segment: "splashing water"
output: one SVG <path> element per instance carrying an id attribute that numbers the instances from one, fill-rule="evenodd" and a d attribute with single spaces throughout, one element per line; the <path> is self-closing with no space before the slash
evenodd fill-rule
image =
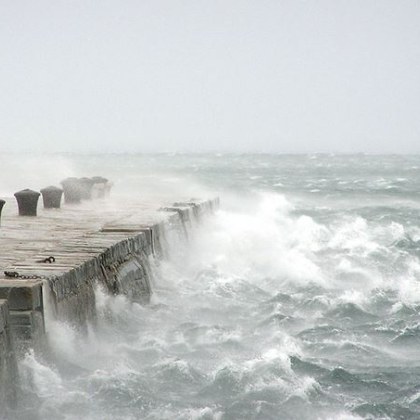
<path id="1" fill-rule="evenodd" d="M 52 357 L 47 358 L 30 351 L 20 363 L 25 398 L 15 418 L 88 419 L 381 419 L 414 419 L 420 417 L 420 263 L 419 259 L 420 241 L 420 157 L 221 155 L 162 155 L 154 157 L 132 156 L 115 173 L 124 172 L 134 185 L 136 179 L 154 173 L 154 181 L 164 192 L 169 173 L 193 192 L 221 191 L 223 207 L 217 214 L 195 230 L 187 243 L 173 245 L 170 258 L 154 266 L 155 287 L 151 305 L 142 306 L 97 290 L 98 324 L 82 336 L 65 324 L 52 320 L 48 323 Z"/>

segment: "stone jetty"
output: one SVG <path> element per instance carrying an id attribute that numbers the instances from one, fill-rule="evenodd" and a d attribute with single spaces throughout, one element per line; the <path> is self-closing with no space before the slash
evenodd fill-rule
<path id="1" fill-rule="evenodd" d="M 7 392 L 12 392 L 10 387 L 4 387 L 5 382 L 14 375 L 16 360 L 28 347 L 44 346 L 48 330 L 48 317 L 66 321 L 82 329 L 95 320 L 95 288 L 100 285 L 110 294 L 123 294 L 133 301 L 147 303 L 152 292 L 150 265 L 150 258 L 164 258 L 168 252 L 170 238 L 174 235 L 187 235 L 192 226 L 218 207 L 218 200 L 183 200 L 176 202 L 159 203 L 152 200 L 112 199 L 87 200 L 75 205 L 64 205 L 60 208 L 38 208 L 38 216 L 19 216 L 15 199 L 2 197 L 5 201 L 0 228 L 0 402 L 8 397 Z"/>

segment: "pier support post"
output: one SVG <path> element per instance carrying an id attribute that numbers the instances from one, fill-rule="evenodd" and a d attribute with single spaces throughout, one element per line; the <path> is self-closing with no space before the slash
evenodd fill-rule
<path id="1" fill-rule="evenodd" d="M 16 405 L 17 401 L 18 373 L 17 362 L 10 330 L 10 322 L 8 301 L 4 300 L 0 300 L 0 406 L 1 410 L 0 415 L 6 415 L 8 408 L 12 408 Z"/>
<path id="2" fill-rule="evenodd" d="M 10 324 L 12 333 L 17 342 L 21 344 L 30 341 L 31 343 L 38 342 L 43 338 L 45 332 L 44 313 L 42 290 L 42 281 L 38 280 L 10 280 L 0 279 L 0 299 L 4 299 L 8 301 L 10 316 Z"/>

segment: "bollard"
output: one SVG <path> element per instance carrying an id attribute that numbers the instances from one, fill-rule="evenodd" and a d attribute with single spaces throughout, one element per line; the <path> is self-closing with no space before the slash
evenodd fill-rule
<path id="1" fill-rule="evenodd" d="M 37 216 L 37 205 L 40 194 L 39 192 L 28 189 L 24 189 L 24 190 L 17 192 L 14 194 L 18 203 L 19 213 L 20 216 Z"/>
<path id="2" fill-rule="evenodd" d="M 100 176 L 93 176 L 95 177 L 91 177 L 91 179 L 95 184 L 97 183 L 101 183 L 105 184 L 109 180 L 105 178 Z"/>
<path id="3" fill-rule="evenodd" d="M 105 187 L 108 181 L 107 179 L 99 176 L 95 176 L 90 179 L 93 181 L 92 196 L 94 198 L 103 198 L 105 195 Z"/>
<path id="4" fill-rule="evenodd" d="M 1 224 L 1 215 L 3 207 L 5 203 L 5 200 L 0 199 L 0 226 Z"/>
<path id="5" fill-rule="evenodd" d="M 79 179 L 80 186 L 81 190 L 81 198 L 84 199 L 88 199 L 88 200 L 92 198 L 92 188 L 94 184 L 93 180 L 89 178 L 84 177 Z"/>
<path id="6" fill-rule="evenodd" d="M 71 177 L 64 179 L 61 183 L 62 187 L 63 185 L 64 197 L 65 203 L 80 203 L 81 199 L 81 189 L 80 182 L 78 178 Z"/>
<path id="7" fill-rule="evenodd" d="M 111 188 L 113 187 L 113 183 L 109 181 L 105 184 L 105 197 L 109 197 L 110 195 Z"/>
<path id="8" fill-rule="evenodd" d="M 63 190 L 57 187 L 53 186 L 50 186 L 45 188 L 41 189 L 41 191 L 43 199 L 44 208 L 60 208 L 62 193 L 63 195 Z"/>

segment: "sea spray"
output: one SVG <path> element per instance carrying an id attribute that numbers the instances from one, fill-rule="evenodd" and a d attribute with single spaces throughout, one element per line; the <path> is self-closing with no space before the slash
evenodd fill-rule
<path id="1" fill-rule="evenodd" d="M 420 414 L 418 391 L 420 376 L 418 349 L 420 337 L 418 240 L 420 215 L 418 157 L 286 156 L 265 155 L 251 156 L 174 156 L 161 155 L 153 163 L 145 157 L 131 156 L 125 175 L 133 184 L 144 176 L 156 183 L 160 193 L 182 184 L 189 191 L 222 190 L 222 209 L 205 223 L 195 225 L 186 243 L 174 237 L 167 257 L 158 264 L 153 263 L 154 289 L 150 304 L 142 306 L 121 296 L 111 296 L 99 288 L 95 293 L 98 322 L 83 336 L 61 320 L 52 325 L 50 338 L 54 356 L 49 359 L 32 352 L 21 363 L 21 370 L 28 379 L 26 405 L 16 418 L 157 419 L 312 419 L 417 418 Z M 193 180 L 188 170 L 193 161 L 196 166 Z M 126 162 L 122 163 L 117 173 L 124 173 Z"/>

